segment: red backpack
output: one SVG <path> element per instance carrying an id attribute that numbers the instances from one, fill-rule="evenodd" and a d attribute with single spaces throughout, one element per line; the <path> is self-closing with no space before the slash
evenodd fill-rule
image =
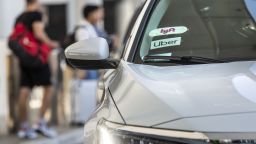
<path id="1" fill-rule="evenodd" d="M 17 23 L 10 37 L 9 36 L 9 41 L 8 43 L 9 47 L 14 54 L 18 57 L 21 65 L 28 67 L 40 67 L 45 64 L 46 64 L 48 60 L 48 56 L 50 52 L 50 48 L 47 45 L 40 42 L 36 39 L 33 33 L 34 32 L 29 31 L 23 23 Z"/>

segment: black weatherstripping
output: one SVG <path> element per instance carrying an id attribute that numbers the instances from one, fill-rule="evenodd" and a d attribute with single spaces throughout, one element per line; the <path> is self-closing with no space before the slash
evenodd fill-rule
<path id="1" fill-rule="evenodd" d="M 89 70 L 106 69 L 116 69 L 118 67 L 119 63 L 119 61 L 117 60 L 112 59 L 98 60 L 81 60 L 71 59 L 67 59 L 69 63 L 70 64 L 74 67 L 80 69 Z"/>

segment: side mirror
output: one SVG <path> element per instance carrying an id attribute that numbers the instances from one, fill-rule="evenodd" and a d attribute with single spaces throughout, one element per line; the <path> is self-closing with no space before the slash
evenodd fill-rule
<path id="1" fill-rule="evenodd" d="M 88 39 L 75 43 L 68 47 L 65 51 L 65 55 L 69 63 L 76 68 L 81 69 L 87 70 L 88 69 L 116 69 L 118 65 L 119 61 L 118 60 L 110 59 L 109 56 L 109 47 L 107 41 L 103 38 L 90 38 L 92 39 Z"/>

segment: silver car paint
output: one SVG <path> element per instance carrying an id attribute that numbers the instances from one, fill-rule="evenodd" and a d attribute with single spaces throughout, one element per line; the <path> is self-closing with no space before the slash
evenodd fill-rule
<path id="1" fill-rule="evenodd" d="M 146 127 L 153 126 L 170 121 L 176 121 L 177 125 L 171 123 L 160 125 L 160 128 L 174 129 L 191 130 L 214 131 L 235 130 L 233 129 L 229 130 L 228 121 L 232 116 L 235 118 L 242 117 L 246 115 L 246 113 L 252 113 L 250 120 L 246 121 L 256 120 L 256 115 L 253 114 L 256 110 L 256 62 L 239 62 L 219 64 L 194 65 L 190 66 L 176 66 L 162 67 L 132 64 L 122 61 L 119 71 L 120 72 L 110 86 L 111 92 L 119 109 L 127 124 L 133 125 L 146 126 Z M 198 121 L 193 123 L 193 117 L 207 117 L 208 122 L 212 117 L 212 122 L 219 116 L 226 117 L 222 115 L 227 115 L 226 121 L 223 121 L 221 126 L 227 124 L 225 128 L 211 126 L 209 122 L 209 126 L 205 126 L 198 127 L 200 123 L 205 121 Z M 249 128 L 243 127 L 245 131 L 256 130 L 256 125 Z M 178 120 L 189 117 L 183 123 L 178 121 Z"/>
<path id="2" fill-rule="evenodd" d="M 213 116 L 198 117 L 186 118 L 174 121 L 157 126 L 154 127 L 157 128 L 165 128 L 163 129 L 169 128 L 179 130 L 197 131 L 202 132 L 212 132 L 210 133 L 216 132 L 227 133 L 225 132 L 232 133 L 255 133 L 254 137 L 256 137 L 256 125 L 252 123 L 256 122 L 256 112 L 249 112 L 249 113 L 229 114 Z M 237 137 L 232 138 L 235 139 L 239 137 Z M 219 139 L 223 137 L 218 137 Z"/>
<path id="3" fill-rule="evenodd" d="M 86 123 L 84 127 L 84 143 L 89 144 L 96 144 L 98 139 L 96 134 L 98 122 L 102 119 L 106 119 L 107 120 L 116 122 L 121 124 L 125 124 L 124 123 L 112 100 L 110 95 L 108 91 L 106 91 L 103 102 L 101 104 L 99 107 L 92 116 Z"/>
<path id="4" fill-rule="evenodd" d="M 103 60 L 108 58 L 109 56 L 109 46 L 105 39 L 103 38 L 98 37 L 96 38 L 92 38 L 83 40 L 75 43 L 70 46 L 65 50 L 65 54 L 66 58 L 70 59 L 79 60 Z"/>
<path id="5" fill-rule="evenodd" d="M 105 88 L 106 92 L 102 103 L 92 116 L 90 120 L 85 123 L 85 143 L 97 144 L 97 139 L 96 130 L 98 122 L 102 119 L 122 124 L 134 125 L 159 128 L 205 132 L 220 138 L 218 133 L 214 134 L 214 132 L 255 132 L 256 125 L 252 125 L 256 120 L 255 88 L 256 84 L 256 62 L 238 62 L 222 64 L 195 65 L 191 66 L 178 66 L 162 67 L 132 64 L 121 60 L 120 67 L 116 70 L 108 71 L 105 75 Z M 121 114 L 119 114 L 118 109 L 120 110 Z M 242 81 L 242 85 L 238 84 Z M 112 94 L 114 101 L 112 99 L 111 94 Z M 111 95 L 108 90 L 109 87 Z M 121 116 L 123 116 L 125 123 Z"/>

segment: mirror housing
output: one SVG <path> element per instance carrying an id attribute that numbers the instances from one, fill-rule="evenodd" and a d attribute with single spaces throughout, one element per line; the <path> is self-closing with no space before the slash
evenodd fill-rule
<path id="1" fill-rule="evenodd" d="M 110 59 L 109 56 L 109 47 L 107 41 L 103 38 L 97 37 L 99 38 L 93 38 L 80 41 L 68 47 L 65 51 L 65 55 L 68 61 L 73 67 L 86 70 L 89 69 L 91 70 L 96 69 L 116 69 L 118 65 L 119 61 L 118 60 Z"/>

